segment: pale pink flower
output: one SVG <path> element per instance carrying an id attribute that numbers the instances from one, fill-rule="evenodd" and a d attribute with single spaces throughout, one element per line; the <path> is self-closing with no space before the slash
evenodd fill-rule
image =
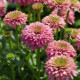
<path id="1" fill-rule="evenodd" d="M 5 5 L 3 1 L 4 0 L 0 0 L 0 16 L 4 16 L 5 12 Z"/>
<path id="2" fill-rule="evenodd" d="M 45 45 L 52 41 L 53 39 L 53 32 L 51 28 L 49 26 L 39 22 L 34 22 L 36 23 L 30 23 L 32 24 L 28 25 L 22 30 L 23 32 L 21 36 L 24 43 L 22 44 L 27 44 L 27 49 L 30 45 L 31 47 L 31 51 L 34 51 L 37 47 L 41 48 L 45 48 Z"/>
<path id="3" fill-rule="evenodd" d="M 61 55 L 62 56 L 56 56 L 52 57 L 47 61 L 45 66 L 46 70 L 45 70 L 47 74 L 48 72 L 49 77 L 48 75 L 49 80 L 54 80 L 55 76 L 56 78 L 56 80 L 69 80 L 69 78 L 73 79 L 73 76 L 77 76 L 78 74 L 78 72 L 74 70 L 77 68 L 76 64 L 75 64 L 73 59 L 69 57 Z"/>
<path id="4" fill-rule="evenodd" d="M 71 10 L 69 10 L 69 14 L 68 17 L 67 21 L 71 26 L 75 21 L 75 13 Z M 59 12 L 59 16 L 65 20 L 66 20 L 67 13 L 68 11 L 64 10 L 60 10 Z M 58 15 L 58 9 L 53 9 L 55 10 L 50 13 L 53 15 Z"/>
<path id="5" fill-rule="evenodd" d="M 75 50 L 71 44 L 67 42 L 62 40 L 57 40 L 59 41 L 54 41 L 48 44 L 46 51 L 47 59 L 49 59 L 51 57 L 58 55 L 63 55 L 74 58 L 76 55 L 77 55 Z"/>
<path id="6" fill-rule="evenodd" d="M 5 16 L 3 22 L 4 20 L 5 24 L 11 26 L 15 29 L 17 25 L 21 28 L 21 24 L 26 24 L 27 18 L 26 14 L 21 12 L 22 11 L 18 11 L 16 10 L 17 11 L 12 11 L 7 13 Z"/>
<path id="7" fill-rule="evenodd" d="M 60 16 L 50 14 L 50 15 L 43 18 L 42 21 L 44 24 L 48 25 L 53 29 L 58 28 L 59 32 L 60 31 L 60 27 L 64 28 L 66 24 L 63 18 L 58 17 Z"/>

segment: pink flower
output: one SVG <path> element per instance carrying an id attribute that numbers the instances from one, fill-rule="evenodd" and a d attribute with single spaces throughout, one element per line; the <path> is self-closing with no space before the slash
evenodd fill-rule
<path id="1" fill-rule="evenodd" d="M 76 38 L 76 42 L 78 43 L 75 43 L 75 46 L 77 46 L 77 50 L 80 51 L 80 36 L 79 34 Z"/>
<path id="2" fill-rule="evenodd" d="M 63 18 L 58 17 L 60 16 L 54 15 L 51 14 L 51 15 L 44 17 L 42 20 L 43 23 L 50 26 L 50 27 L 54 29 L 57 28 L 58 28 L 59 32 L 60 31 L 60 27 L 64 28 L 66 24 Z"/>
<path id="3" fill-rule="evenodd" d="M 49 5 L 46 7 L 51 8 L 55 8 L 61 10 L 67 10 L 67 11 L 71 9 L 71 10 L 80 12 L 80 2 L 77 0 L 45 0 L 45 4 Z"/>
<path id="4" fill-rule="evenodd" d="M 45 0 L 45 4 L 49 5 L 48 6 L 48 8 L 53 8 L 64 9 L 68 10 L 70 5 L 70 1 L 68 0 Z"/>
<path id="5" fill-rule="evenodd" d="M 31 51 L 34 51 L 37 47 L 44 48 L 45 48 L 45 45 L 49 43 L 49 42 L 53 40 L 53 33 L 52 29 L 48 26 L 44 24 L 39 22 L 34 22 L 36 23 L 31 23 L 31 24 L 26 26 L 22 31 L 23 31 L 22 36 L 21 34 L 22 40 L 25 42 L 22 44 L 27 44 L 27 49 L 30 45 L 31 47 Z"/>
<path id="6" fill-rule="evenodd" d="M 71 44 L 65 41 L 61 40 L 57 41 L 54 41 L 48 44 L 46 51 L 46 54 L 49 60 L 50 56 L 51 57 L 58 55 L 63 55 L 74 58 L 77 54 L 76 53 L 76 52 Z"/>
<path id="7" fill-rule="evenodd" d="M 15 4 L 19 3 L 20 5 L 25 6 L 28 4 L 32 5 L 33 4 L 39 2 L 44 2 L 44 0 L 7 0 L 10 2 L 14 1 Z"/>
<path id="8" fill-rule="evenodd" d="M 21 24 L 26 24 L 27 19 L 26 14 L 21 12 L 22 11 L 19 11 L 15 10 L 17 11 L 12 11 L 6 14 L 4 20 L 2 20 L 6 23 L 4 24 L 11 26 L 15 29 L 18 24 L 21 29 Z"/>
<path id="9" fill-rule="evenodd" d="M 75 64 L 73 59 L 69 57 L 61 55 L 62 56 L 57 56 L 51 57 L 46 63 L 46 67 L 45 65 L 46 70 L 45 70 L 47 74 L 48 72 L 49 77 L 48 75 L 49 80 L 54 80 L 55 76 L 56 78 L 56 80 L 69 80 L 69 78 L 73 79 L 73 76 L 77 76 L 78 74 L 78 72 L 73 69 L 76 69 L 77 68 L 76 64 Z"/>
<path id="10" fill-rule="evenodd" d="M 5 6 L 3 0 L 0 0 L 0 16 L 4 16 L 5 12 Z"/>
<path id="11" fill-rule="evenodd" d="M 78 0 L 70 0 L 71 6 L 70 7 L 73 11 L 77 11 L 80 12 L 80 1 Z"/>
<path id="12" fill-rule="evenodd" d="M 68 17 L 67 21 L 71 26 L 75 21 L 75 13 L 71 10 L 69 10 L 69 14 Z M 60 17 L 64 19 L 65 21 L 66 19 L 67 13 L 68 11 L 64 10 L 60 10 Z M 58 14 L 58 9 L 56 9 L 52 12 L 51 13 L 51 14 L 56 15 Z"/>

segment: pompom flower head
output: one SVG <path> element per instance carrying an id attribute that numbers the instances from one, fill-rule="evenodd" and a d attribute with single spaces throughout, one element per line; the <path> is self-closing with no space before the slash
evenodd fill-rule
<path id="1" fill-rule="evenodd" d="M 73 69 L 76 69 L 77 67 L 72 58 L 66 56 L 60 55 L 62 56 L 57 56 L 51 57 L 46 63 L 46 67 L 45 65 L 46 71 L 45 69 L 46 73 L 50 74 L 49 75 L 48 79 L 49 77 L 49 80 L 54 80 L 55 77 L 56 79 L 57 80 L 69 80 L 69 78 L 73 79 L 73 76 L 77 76 L 78 74 L 78 72 Z"/>
<path id="2" fill-rule="evenodd" d="M 4 21 L 6 25 L 13 26 L 11 27 L 16 28 L 16 27 L 18 24 L 21 29 L 21 24 L 26 24 L 27 19 L 26 14 L 21 12 L 22 11 L 13 11 L 11 12 L 10 12 L 6 14 L 4 20 L 2 21 Z"/>
<path id="3" fill-rule="evenodd" d="M 0 16 L 4 16 L 5 12 L 5 5 L 3 1 L 4 0 L 0 0 Z"/>
<path id="4" fill-rule="evenodd" d="M 60 31 L 60 27 L 64 28 L 66 24 L 64 20 L 63 19 L 63 18 L 58 17 L 60 16 L 54 15 L 51 15 L 44 17 L 42 20 L 43 23 L 50 26 L 50 27 L 54 29 L 57 28 L 58 28 L 59 32 Z"/>
<path id="5" fill-rule="evenodd" d="M 49 43 L 48 42 L 52 41 L 53 39 L 53 33 L 52 29 L 48 26 L 44 24 L 39 22 L 34 22 L 36 23 L 31 23 L 31 24 L 26 26 L 22 31 L 23 31 L 22 36 L 21 34 L 22 40 L 25 42 L 22 44 L 27 44 L 28 45 L 27 48 L 30 46 L 31 46 L 31 51 L 34 51 L 37 47 L 41 48 L 45 48 L 45 45 Z"/>
<path id="6" fill-rule="evenodd" d="M 51 57 L 58 55 L 63 55 L 74 58 L 75 55 L 76 57 L 76 52 L 71 44 L 65 41 L 61 40 L 57 41 L 54 41 L 48 44 L 46 51 L 47 54 L 46 54 L 49 60 L 50 56 Z"/>

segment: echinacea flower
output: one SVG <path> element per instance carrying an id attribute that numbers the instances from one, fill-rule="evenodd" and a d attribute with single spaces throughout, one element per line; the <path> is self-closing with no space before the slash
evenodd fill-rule
<path id="1" fill-rule="evenodd" d="M 41 48 L 45 48 L 45 45 L 49 43 L 49 42 L 53 40 L 53 32 L 51 28 L 49 26 L 39 22 L 34 22 L 36 23 L 31 23 L 31 24 L 26 26 L 22 31 L 23 32 L 21 36 L 24 43 L 22 44 L 27 44 L 27 49 L 30 45 L 31 47 L 31 51 L 34 51 L 37 47 Z"/>
<path id="2" fill-rule="evenodd" d="M 80 51 L 80 36 L 79 34 L 76 38 L 76 41 L 75 46 L 77 46 L 77 50 Z"/>
<path id="3" fill-rule="evenodd" d="M 71 44 L 67 42 L 62 40 L 57 40 L 59 41 L 53 41 L 48 44 L 46 51 L 47 59 L 48 59 L 54 56 L 59 55 L 63 55 L 74 58 L 76 55 L 77 55 L 75 50 Z"/>
<path id="4" fill-rule="evenodd" d="M 50 15 L 43 18 L 42 21 L 44 24 L 48 25 L 53 29 L 58 28 L 59 32 L 60 31 L 60 27 L 64 28 L 66 24 L 63 18 L 58 17 L 60 16 L 50 14 Z"/>
<path id="5" fill-rule="evenodd" d="M 39 3 L 37 2 L 41 3 L 39 2 L 44 2 L 44 0 L 7 0 L 10 2 L 14 1 L 15 4 L 19 4 L 18 3 L 23 6 L 25 6 L 29 4 L 31 5 L 35 3 Z"/>
<path id="6" fill-rule="evenodd" d="M 26 24 L 27 19 L 26 14 L 21 12 L 22 11 L 19 11 L 15 10 L 17 11 L 12 11 L 7 13 L 5 16 L 4 20 L 2 20 L 6 23 L 4 24 L 11 26 L 15 29 L 17 25 L 21 28 L 21 24 Z"/>
<path id="7" fill-rule="evenodd" d="M 73 76 L 77 76 L 78 74 L 78 72 L 74 70 L 77 68 L 76 64 L 75 64 L 73 59 L 69 57 L 61 55 L 60 56 L 56 56 L 52 57 L 46 62 L 45 66 L 46 70 L 45 70 L 47 74 L 48 72 L 49 77 L 48 75 L 49 80 L 54 80 L 56 77 L 56 80 L 69 80 L 69 78 L 73 79 Z"/>
<path id="8" fill-rule="evenodd" d="M 69 13 L 67 21 L 71 26 L 75 21 L 75 13 L 71 10 L 69 10 Z M 62 11 L 59 11 L 59 16 L 65 20 L 66 22 L 66 19 L 68 11 L 64 10 L 60 10 Z M 58 9 L 53 9 L 55 10 L 50 13 L 53 15 L 58 15 Z"/>
<path id="9" fill-rule="evenodd" d="M 4 0 L 0 0 L 0 16 L 4 16 L 5 12 L 5 5 L 3 1 Z"/>

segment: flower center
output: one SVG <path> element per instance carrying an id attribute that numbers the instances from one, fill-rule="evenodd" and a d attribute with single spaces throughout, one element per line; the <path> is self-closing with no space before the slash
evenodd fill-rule
<path id="1" fill-rule="evenodd" d="M 62 56 L 58 57 L 54 57 L 53 64 L 57 67 L 66 67 L 68 62 L 68 58 L 65 56 Z"/>
<path id="2" fill-rule="evenodd" d="M 14 19 L 20 16 L 21 14 L 21 12 L 19 12 L 15 11 L 15 12 L 10 13 L 10 17 L 13 19 Z"/>
<path id="3" fill-rule="evenodd" d="M 58 3 L 62 3 L 66 0 L 54 0 Z"/>
<path id="4" fill-rule="evenodd" d="M 58 22 L 60 20 L 59 16 L 56 16 L 50 15 L 49 18 L 51 22 Z"/>
<path id="5" fill-rule="evenodd" d="M 64 49 L 63 50 L 68 48 L 67 44 L 65 43 L 59 43 L 55 45 L 60 49 Z"/>
<path id="6" fill-rule="evenodd" d="M 75 4 L 79 1 L 77 0 L 71 0 L 69 1 L 73 4 Z"/>
<path id="7" fill-rule="evenodd" d="M 37 34 L 41 34 L 40 33 L 42 30 L 43 29 L 39 26 L 35 26 L 34 28 L 34 32 Z"/>

